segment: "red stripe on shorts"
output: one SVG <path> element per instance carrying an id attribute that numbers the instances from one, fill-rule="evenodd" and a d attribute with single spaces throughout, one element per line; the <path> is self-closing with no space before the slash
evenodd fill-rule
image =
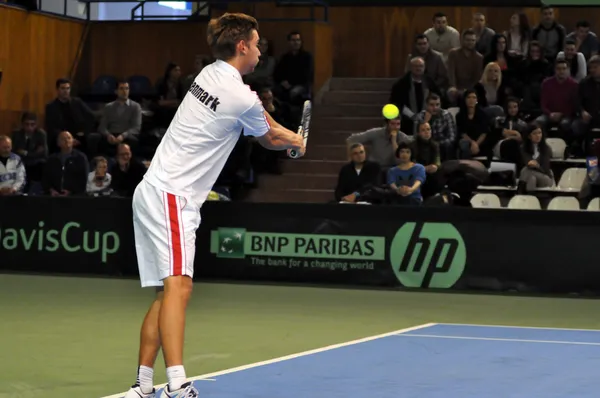
<path id="1" fill-rule="evenodd" d="M 182 275 L 183 266 L 182 261 L 182 238 L 179 223 L 179 209 L 177 203 L 176 196 L 167 193 L 167 199 L 171 236 L 171 240 L 170 244 L 173 255 L 172 258 L 173 265 L 172 275 L 177 276 Z"/>

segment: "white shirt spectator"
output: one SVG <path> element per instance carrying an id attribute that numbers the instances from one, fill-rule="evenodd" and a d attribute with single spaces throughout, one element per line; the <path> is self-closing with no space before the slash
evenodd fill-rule
<path id="1" fill-rule="evenodd" d="M 238 140 L 242 129 L 245 135 L 262 136 L 270 130 L 270 126 L 264 114 L 262 103 L 255 92 L 245 85 L 238 70 L 224 61 L 219 60 L 204 68 L 196 78 L 178 109 L 176 114 L 158 148 L 147 172 L 144 177 L 147 182 L 160 190 L 190 199 L 198 208 L 202 206 Z"/>
<path id="2" fill-rule="evenodd" d="M 91 171 L 88 175 L 86 190 L 87 194 L 109 194 L 112 190 L 110 186 L 112 181 L 112 176 L 108 173 L 105 174 L 104 177 L 97 178 L 95 171 Z"/>
<path id="3" fill-rule="evenodd" d="M 428 39 L 430 44 L 430 48 L 434 50 L 443 54 L 443 58 L 446 63 L 448 56 L 449 52 L 454 48 L 461 47 L 460 34 L 456 29 L 451 26 L 447 26 L 443 34 L 439 34 L 434 27 L 427 29 L 424 33 Z"/>
<path id="4" fill-rule="evenodd" d="M 6 165 L 2 162 L 0 162 L 0 189 L 7 188 L 13 189 L 17 192 L 21 192 L 25 185 L 26 179 L 26 173 L 24 165 L 21 159 L 17 154 L 11 153 L 7 160 Z"/>
<path id="5" fill-rule="evenodd" d="M 574 75 L 572 70 L 571 77 L 578 82 L 584 79 L 587 75 L 587 63 L 585 57 L 581 52 L 577 52 L 576 56 L 577 58 L 577 70 Z M 565 59 L 565 55 L 564 51 L 560 51 L 557 56 L 557 59 Z"/>

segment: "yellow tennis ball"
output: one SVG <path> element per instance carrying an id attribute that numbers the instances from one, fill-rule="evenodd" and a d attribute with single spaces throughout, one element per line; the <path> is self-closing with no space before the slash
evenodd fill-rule
<path id="1" fill-rule="evenodd" d="M 385 118 L 390 120 L 398 118 L 399 114 L 399 110 L 397 106 L 393 104 L 388 104 L 383 107 L 382 112 L 382 113 Z"/>
<path id="2" fill-rule="evenodd" d="M 215 191 L 210 191 L 208 196 L 207 199 L 209 201 L 219 201 L 220 198 L 219 197 L 218 193 L 214 192 Z"/>

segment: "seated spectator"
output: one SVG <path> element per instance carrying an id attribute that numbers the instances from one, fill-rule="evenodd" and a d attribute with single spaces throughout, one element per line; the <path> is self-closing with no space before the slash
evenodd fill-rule
<path id="1" fill-rule="evenodd" d="M 427 36 L 423 34 L 418 34 L 415 39 L 412 53 L 408 55 L 405 67 L 405 73 L 412 72 L 413 68 L 413 60 L 419 57 L 424 60 L 424 72 L 425 76 L 432 80 L 436 86 L 441 90 L 446 90 L 448 87 L 448 73 L 442 54 L 432 49 L 431 48 Z"/>
<path id="2" fill-rule="evenodd" d="M 402 124 L 408 132 L 412 134 L 414 132 L 413 119 L 415 115 L 425 108 L 425 100 L 431 92 L 441 95 L 440 90 L 429 76 L 425 74 L 426 64 L 424 60 L 420 57 L 415 57 L 410 61 L 411 67 L 410 72 L 396 82 L 392 88 L 389 102 L 396 105 L 401 112 Z"/>
<path id="3" fill-rule="evenodd" d="M 282 56 L 275 68 L 274 75 L 275 86 L 274 90 L 276 97 L 283 101 L 297 105 L 301 104 L 303 100 L 309 96 L 313 80 L 314 67 L 312 55 L 303 49 L 302 40 L 300 33 L 295 31 L 290 33 L 287 37 L 290 49 L 287 53 Z"/>
<path id="4" fill-rule="evenodd" d="M 408 143 L 404 142 L 399 144 L 396 153 L 398 160 L 397 166 L 388 170 L 387 177 L 387 183 L 396 195 L 391 201 L 396 204 L 407 205 L 419 205 L 424 201 L 421 192 L 421 186 L 426 180 L 426 172 L 424 166 L 413 162 L 411 148 Z"/>
<path id="5" fill-rule="evenodd" d="M 533 191 L 538 188 L 550 187 L 554 185 L 554 179 L 551 168 L 550 162 L 552 153 L 550 148 L 546 143 L 541 128 L 535 128 L 526 138 L 522 146 L 522 152 L 524 168 L 521 170 L 519 180 L 519 192 L 521 193 Z"/>
<path id="6" fill-rule="evenodd" d="M 472 28 L 475 33 L 477 38 L 476 49 L 480 54 L 484 55 L 489 53 L 491 48 L 491 43 L 494 36 L 496 32 L 490 28 L 486 26 L 486 20 L 485 15 L 480 12 L 478 12 L 473 15 L 472 24 Z"/>
<path id="7" fill-rule="evenodd" d="M 468 29 L 462 33 L 462 43 L 461 47 L 453 49 L 449 52 L 448 59 L 448 74 L 450 87 L 448 91 L 449 100 L 453 103 L 457 103 L 458 99 L 466 89 L 472 88 L 477 82 L 482 72 L 483 64 L 483 56 L 475 50 L 476 40 L 475 31 Z"/>
<path id="8" fill-rule="evenodd" d="M 507 101 L 507 108 L 506 117 L 501 117 L 496 119 L 495 128 L 499 133 L 500 139 L 498 142 L 494 142 L 494 147 L 493 152 L 494 156 L 502 160 L 520 165 L 521 163 L 521 144 L 523 140 L 523 136 L 527 133 L 528 127 L 526 123 L 519 118 L 519 99 L 510 96 Z"/>
<path id="9" fill-rule="evenodd" d="M 89 165 L 86 155 L 72 147 L 74 140 L 70 132 L 64 131 L 59 134 L 58 141 L 58 145 L 60 152 L 53 154 L 49 157 L 44 169 L 42 183 L 45 193 L 55 196 L 69 196 L 83 194 L 86 192 L 87 181 L 89 172 Z"/>
<path id="10" fill-rule="evenodd" d="M 441 165 L 440 153 L 438 144 L 432 140 L 431 126 L 427 123 L 421 123 L 417 129 L 418 133 L 411 145 L 411 150 L 415 162 L 424 166 L 426 173 L 426 179 L 421 188 L 423 198 L 426 199 L 438 193 L 441 188 L 440 180 L 438 171 Z"/>
<path id="11" fill-rule="evenodd" d="M 549 62 L 553 62 L 562 48 L 566 37 L 566 29 L 561 25 L 556 22 L 554 10 L 551 6 L 542 6 L 541 11 L 542 17 L 541 22 L 532 32 L 531 39 L 538 41 L 545 52 L 544 56 Z"/>
<path id="12" fill-rule="evenodd" d="M 566 36 L 566 40 L 573 40 L 576 44 L 576 51 L 582 53 L 587 61 L 589 61 L 591 57 L 598 54 L 598 49 L 599 45 L 597 35 L 590 31 L 590 25 L 588 21 L 584 20 L 577 22 L 575 31 L 570 33 Z"/>
<path id="13" fill-rule="evenodd" d="M 553 126 L 558 126 L 562 136 L 567 142 L 571 141 L 571 126 L 573 118 L 576 114 L 578 99 L 578 84 L 571 78 L 568 63 L 564 60 L 558 59 L 555 63 L 555 76 L 545 79 L 542 85 L 541 95 L 543 115 L 537 118 L 536 122 L 538 126 L 547 131 Z"/>
<path id="14" fill-rule="evenodd" d="M 356 133 L 347 138 L 348 146 L 357 143 L 370 145 L 370 153 L 369 160 L 377 163 L 384 169 L 395 166 L 397 162 L 395 154 L 397 148 L 400 143 L 409 141 L 410 139 L 406 134 L 400 131 L 401 125 L 400 118 L 391 120 L 384 119 L 384 126 L 371 129 L 361 133 Z"/>
<path id="15" fill-rule="evenodd" d="M 542 82 L 553 74 L 553 67 L 543 55 L 543 50 L 538 41 L 531 41 L 527 59 L 522 63 L 518 69 L 517 88 L 517 92 L 523 99 L 522 110 L 536 117 L 542 113 L 540 108 L 541 100 L 541 88 Z"/>
<path id="16" fill-rule="evenodd" d="M 447 60 L 449 52 L 454 48 L 460 47 L 460 34 L 456 29 L 448 25 L 446 14 L 439 12 L 433 15 L 433 26 L 425 31 L 424 33 L 428 40 L 432 49 L 442 54 L 445 62 Z"/>
<path id="17" fill-rule="evenodd" d="M 273 77 L 276 65 L 276 61 L 273 55 L 267 39 L 262 37 L 259 42 L 259 49 L 261 53 L 258 64 L 255 67 L 253 72 L 244 76 L 244 81 L 253 88 L 253 90 L 258 92 L 261 89 L 267 87 L 272 87 L 274 84 Z"/>
<path id="18" fill-rule="evenodd" d="M 461 109 L 456 116 L 456 120 L 457 130 L 460 137 L 459 146 L 459 155 L 460 159 L 470 159 L 474 156 L 484 156 L 489 157 L 491 150 L 490 145 L 488 145 L 488 138 L 490 131 L 490 118 L 478 103 L 478 96 L 474 90 L 466 90 L 464 100 Z"/>
<path id="19" fill-rule="evenodd" d="M 183 82 L 183 93 L 187 92 L 190 88 L 196 77 L 199 75 L 203 68 L 213 62 L 213 61 L 210 57 L 201 55 L 196 55 L 194 63 L 194 72 L 186 77 Z"/>
<path id="20" fill-rule="evenodd" d="M 186 93 L 181 79 L 181 67 L 174 63 L 169 63 L 166 68 L 164 75 L 157 83 L 156 87 L 156 91 L 159 99 L 154 110 L 154 120 L 158 128 L 167 128 L 170 124 L 178 108 Z"/>
<path id="21" fill-rule="evenodd" d="M 102 157 L 96 157 L 94 160 L 95 170 L 89 173 L 88 175 L 86 192 L 90 195 L 108 195 L 112 193 L 111 184 L 112 178 L 108 171 L 108 162 L 106 158 Z"/>
<path id="22" fill-rule="evenodd" d="M 440 153 L 442 161 L 454 158 L 456 150 L 456 142 L 457 132 L 455 120 L 451 113 L 445 109 L 441 109 L 441 100 L 439 95 L 435 94 L 430 94 L 426 100 L 427 108 L 423 110 L 415 117 L 416 123 L 428 123 L 431 127 L 433 140 L 439 144 L 440 148 Z"/>
<path id="23" fill-rule="evenodd" d="M 102 153 L 112 156 L 116 153 L 116 146 L 122 143 L 126 143 L 135 149 L 137 147 L 138 139 L 142 125 L 142 109 L 139 103 L 129 99 L 129 85 L 127 81 L 120 81 L 116 90 L 117 100 L 106 105 L 102 112 L 102 116 L 98 131 L 102 138 L 100 149 Z"/>
<path id="24" fill-rule="evenodd" d="M 531 39 L 531 31 L 528 18 L 524 12 L 512 14 L 510 21 L 510 29 L 504 32 L 507 42 L 507 47 L 509 55 L 518 59 L 522 59 L 526 57 L 529 46 L 529 42 Z"/>
<path id="25" fill-rule="evenodd" d="M 41 181 L 43 167 L 48 155 L 48 149 L 46 133 L 44 130 L 38 128 L 37 123 L 37 118 L 34 113 L 26 112 L 21 119 L 22 125 L 21 129 L 12 133 L 13 145 L 13 151 L 19 155 L 24 164 L 27 173 L 28 181 Z"/>
<path id="26" fill-rule="evenodd" d="M 21 193 L 25 186 L 26 178 L 26 172 L 25 167 L 19 155 L 12 153 L 12 142 L 10 138 L 0 134 L 0 196 L 9 196 Z"/>
<path id="27" fill-rule="evenodd" d="M 505 35 L 501 34 L 498 34 L 493 37 L 491 45 L 491 52 L 484 57 L 483 64 L 487 65 L 493 61 L 499 65 L 502 72 L 502 79 L 505 83 L 506 87 L 512 88 L 517 86 L 518 78 L 518 67 L 522 64 L 520 60 L 510 55 L 507 46 L 507 39 Z"/>
<path id="28" fill-rule="evenodd" d="M 369 201 L 365 196 L 371 188 L 379 186 L 381 177 L 380 171 L 380 167 L 377 163 L 366 160 L 366 154 L 364 145 L 357 143 L 351 145 L 349 149 L 351 162 L 343 166 L 339 173 L 337 185 L 335 191 L 335 197 L 336 201 L 354 203 L 358 201 Z"/>
<path id="29" fill-rule="evenodd" d="M 147 168 L 143 163 L 133 158 L 130 147 L 126 144 L 119 144 L 117 148 L 116 163 L 111 167 L 110 174 L 112 177 L 112 181 L 111 186 L 116 195 L 127 197 L 132 197 L 136 187 L 142 180 Z"/>
<path id="30" fill-rule="evenodd" d="M 507 93 L 507 88 L 503 81 L 500 67 L 496 62 L 492 62 L 487 64 L 482 74 L 480 81 L 473 86 L 476 93 L 479 106 L 493 119 L 504 115 L 503 107 L 506 103 Z"/>
<path id="31" fill-rule="evenodd" d="M 589 59 L 590 76 L 588 76 L 579 83 L 578 90 L 579 109 L 580 118 L 574 122 L 573 127 L 575 138 L 580 144 L 585 144 L 585 150 L 590 154 L 591 144 L 595 139 L 600 138 L 600 134 L 591 130 L 600 128 L 600 56 L 596 55 Z"/>
<path id="32" fill-rule="evenodd" d="M 567 61 L 569 65 L 570 69 L 570 75 L 575 81 L 579 82 L 587 76 L 587 69 L 586 60 L 584 56 L 581 52 L 577 52 L 576 45 L 575 41 L 571 40 L 566 40 L 564 47 L 564 51 L 560 51 L 557 56 L 557 59 L 563 59 Z"/>
<path id="33" fill-rule="evenodd" d="M 73 145 L 83 152 L 95 152 L 92 142 L 88 144 L 88 138 L 93 129 L 95 121 L 95 116 L 88 106 L 79 98 L 75 97 L 71 97 L 71 82 L 67 79 L 58 79 L 55 84 L 57 91 L 57 98 L 46 105 L 45 112 L 45 129 L 48 135 L 47 140 L 50 154 L 58 151 L 57 142 L 58 135 L 63 131 L 68 131 L 73 132 Z"/>

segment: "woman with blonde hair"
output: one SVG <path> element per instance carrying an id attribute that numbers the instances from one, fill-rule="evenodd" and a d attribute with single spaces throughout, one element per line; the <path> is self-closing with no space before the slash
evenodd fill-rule
<path id="1" fill-rule="evenodd" d="M 500 65 L 495 62 L 490 62 L 485 67 L 480 81 L 475 85 L 474 89 L 477 95 L 478 103 L 491 118 L 499 117 L 504 115 L 503 105 L 506 103 L 507 93 L 507 88 L 503 82 Z"/>

